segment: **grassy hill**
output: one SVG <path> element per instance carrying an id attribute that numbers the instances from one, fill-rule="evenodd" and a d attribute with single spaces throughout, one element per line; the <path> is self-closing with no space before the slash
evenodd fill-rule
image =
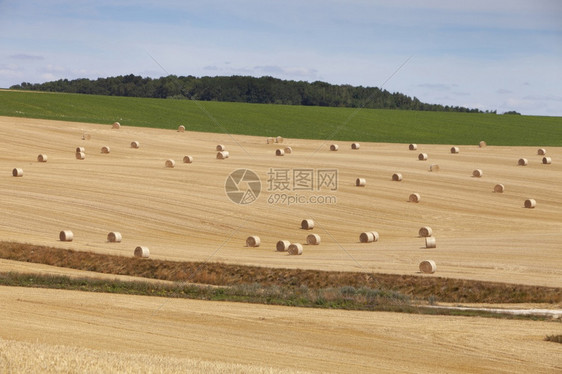
<path id="1" fill-rule="evenodd" d="M 379 142 L 445 144 L 476 144 L 483 139 L 490 145 L 562 146 L 562 117 L 548 117 L 463 113 L 316 107 L 157 99 L 0 90 L 0 115 L 108 124 L 118 121 L 123 125 L 175 129 L 182 123 L 188 130 L 266 136 L 280 136 L 297 138 Z"/>

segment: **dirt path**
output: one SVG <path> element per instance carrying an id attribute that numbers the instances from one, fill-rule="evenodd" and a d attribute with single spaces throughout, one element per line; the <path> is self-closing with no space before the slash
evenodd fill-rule
<path id="1" fill-rule="evenodd" d="M 506 314 L 522 316 L 528 316 L 549 317 L 553 319 L 562 319 L 562 309 L 555 309 L 549 308 L 545 309 L 541 308 L 510 308 L 507 304 L 502 308 L 476 307 L 452 306 L 434 306 L 434 308 L 455 310 L 470 311 L 482 311 L 486 312 Z"/>

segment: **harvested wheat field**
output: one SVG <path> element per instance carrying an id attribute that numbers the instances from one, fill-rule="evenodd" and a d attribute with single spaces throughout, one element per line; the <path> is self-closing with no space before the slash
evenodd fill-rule
<path id="1" fill-rule="evenodd" d="M 470 373 L 556 372 L 562 369 L 559 345 L 542 340 L 553 330 L 553 322 L 498 320 L 483 318 L 436 317 L 382 312 L 360 312 L 264 306 L 235 303 L 185 300 L 53 290 L 0 287 L 2 325 L 0 366 L 18 372 L 23 368 L 46 368 L 35 372 L 85 371 L 118 372 L 246 372 L 250 373 L 303 372 L 375 372 L 379 373 L 416 372 Z M 48 358 L 48 366 L 39 357 Z"/>
<path id="2" fill-rule="evenodd" d="M 198 261 L 212 261 L 263 266 L 417 274 L 419 262 L 431 257 L 438 264 L 438 276 L 562 287 L 562 188 L 562 162 L 543 165 L 535 147 L 464 146 L 461 154 L 451 155 L 448 145 L 417 145 L 442 167 L 439 172 L 431 172 L 402 144 L 363 144 L 360 150 L 352 152 L 349 145 L 338 152 L 329 152 L 329 143 L 316 140 L 287 140 L 298 152 L 288 158 L 275 157 L 274 149 L 259 137 L 198 133 L 122 126 L 118 131 L 110 126 L 3 117 L 0 121 L 0 179 L 2 215 L 0 219 L 0 236 L 7 240 L 129 256 L 138 245 L 150 248 L 150 258 Z M 253 204 L 242 205 L 231 202 L 225 191 L 225 182 L 230 172 L 240 168 L 253 170 L 261 180 L 261 194 Z M 319 190 L 316 182 L 312 191 L 294 189 L 290 178 L 288 191 L 274 189 L 282 180 L 273 176 L 287 169 L 291 179 L 293 169 L 312 169 L 317 183 L 318 170 L 337 169 L 337 190 L 326 184 Z M 313 231 L 323 237 L 322 245 L 304 249 L 303 255 L 295 257 L 275 251 L 277 240 L 304 241 L 307 233 L 300 229 L 300 221 L 311 218 L 316 222 Z M 437 249 L 425 249 L 423 238 L 418 237 L 418 228 L 430 225 L 439 243 Z M 165 168 L 165 160 L 183 157 L 187 149 L 197 159 L 196 163 Z M 86 160 L 75 160 L 75 147 L 98 150 L 105 145 L 112 148 L 111 155 L 89 152 Z M 359 242 L 359 233 L 375 229 L 381 237 L 378 242 L 366 245 Z M 311 197 L 330 203 L 298 204 L 284 199 L 283 193 L 307 200 Z M 215 145 L 221 143 L 228 147 L 231 157 L 225 160 L 216 160 Z M 106 233 L 115 230 L 124 235 L 121 243 L 107 243 Z M 75 237 L 71 243 L 59 242 L 58 232 L 71 229 Z M 261 237 L 260 248 L 244 247 L 249 234 Z M 529 166 L 519 168 L 512 160 L 520 155 L 529 158 Z M 369 180 L 369 184 L 360 190 L 354 186 L 357 174 Z M 562 159 L 562 149 L 550 147 L 548 151 L 553 160 Z M 26 168 L 24 177 L 14 179 L 10 173 L 14 167 Z M 399 169 L 405 180 L 398 184 L 387 177 Z M 410 203 L 408 197 L 414 190 L 424 198 L 419 204 Z M 524 209 L 524 201 L 529 198 L 536 200 L 536 209 Z M 39 163 L 35 157 L 41 153 L 49 154 L 49 163 Z M 483 178 L 473 178 L 471 172 L 477 168 L 485 171 Z M 499 183 L 505 185 L 505 193 L 495 193 L 493 187 Z M 138 149 L 129 148 L 134 138 L 144 145 Z M 92 135 L 89 140 L 81 140 L 85 131 Z"/>
<path id="3" fill-rule="evenodd" d="M 275 146 L 258 137 L 130 127 L 123 120 L 118 131 L 111 126 L 18 118 L 0 117 L 0 207 L 0 236 L 2 240 L 133 257 L 136 246 L 150 248 L 150 259 L 217 262 L 286 268 L 385 273 L 562 287 L 562 161 L 562 148 L 547 148 L 552 164 L 543 164 L 536 147 L 463 146 L 460 154 L 450 154 L 450 145 L 417 145 L 441 168 L 432 172 L 403 144 L 377 144 L 361 141 L 361 149 L 351 150 L 351 142 L 340 141 L 340 151 L 331 153 L 329 141 L 284 139 L 295 151 L 290 157 L 275 157 Z M 22 349 L 41 351 L 54 362 L 68 365 L 76 354 L 95 367 L 117 361 L 132 363 L 119 371 L 277 372 L 283 369 L 319 372 L 439 372 L 528 372 L 561 370 L 558 345 L 542 341 L 545 335 L 555 333 L 559 323 L 308 309 L 86 293 L 40 289 L 0 287 L 0 348 L 0 367 L 17 364 L 9 352 L 20 352 L 21 366 L 33 361 L 21 355 Z M 79 276 L 84 272 L 0 260 L 0 271 L 35 272 Z M 255 179 L 243 179 L 235 187 L 246 194 L 224 188 L 229 174 L 238 169 L 251 169 L 262 183 L 258 198 L 251 204 L 235 204 L 230 199 L 249 202 L 256 196 Z M 308 234 L 317 234 L 323 239 L 319 245 L 304 245 L 300 257 L 276 250 L 276 242 L 305 243 Z M 428 249 L 417 231 L 424 226 L 430 226 L 439 246 Z M 197 162 L 167 168 L 164 161 L 182 158 L 188 151 Z M 428 258 L 436 262 L 436 274 L 421 274 L 418 264 Z M 358 236 L 365 231 L 378 231 L 379 241 L 361 244 Z M 217 160 L 215 145 L 224 143 L 231 157 Z M 122 234 L 121 242 L 108 242 L 106 233 L 114 231 Z M 60 231 L 73 231 L 73 242 L 59 241 Z M 260 237 L 260 247 L 245 246 L 249 235 Z M 75 148 L 84 146 L 87 156 L 82 161 L 75 158 Z M 304 218 L 314 220 L 313 230 L 300 229 Z M 362 189 L 354 186 L 358 175 L 370 182 Z M 388 177 L 399 170 L 404 178 L 399 184 Z M 424 197 L 417 204 L 408 200 L 413 191 Z M 527 157 L 528 165 L 522 169 L 512 160 Z M 17 366 L 13 371 L 43 371 L 33 367 Z M 14 167 L 26 170 L 21 178 L 12 177 Z M 535 209 L 525 209 L 526 199 L 535 199 Z M 37 161 L 37 154 L 49 154 L 47 163 Z M 481 178 L 471 176 L 474 169 L 484 170 Z M 505 186 L 503 193 L 493 192 L 497 183 Z M 98 152 L 104 146 L 112 148 L 108 155 Z M 138 141 L 143 147 L 131 148 L 131 141 Z M 311 170 L 313 185 L 305 174 Z"/>

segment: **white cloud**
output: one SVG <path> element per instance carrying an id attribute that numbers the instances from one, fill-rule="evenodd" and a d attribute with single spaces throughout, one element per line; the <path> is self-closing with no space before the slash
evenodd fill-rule
<path id="1" fill-rule="evenodd" d="M 456 87 L 458 85 L 454 84 L 433 83 L 422 83 L 417 85 L 418 87 L 435 91 L 449 91 L 452 87 Z"/>
<path id="2" fill-rule="evenodd" d="M 52 74 L 61 73 L 66 73 L 70 72 L 70 70 L 64 67 L 56 65 L 49 64 L 45 66 L 41 69 L 41 70 L 46 73 L 54 73 Z"/>
<path id="3" fill-rule="evenodd" d="M 21 83 L 19 81 L 25 78 L 25 74 L 24 71 L 14 64 L 0 64 L 0 82 L 4 81 L 15 82 Z M 0 83 L 0 88 L 7 88 L 14 84 L 6 84 L 5 86 Z"/>
<path id="4" fill-rule="evenodd" d="M 9 56 L 10 59 L 25 61 L 35 61 L 44 60 L 44 57 L 42 56 L 30 54 L 20 53 L 12 55 Z"/>
<path id="5" fill-rule="evenodd" d="M 60 79 L 60 76 L 56 75 L 52 73 L 44 73 L 39 76 L 45 81 L 52 81 Z"/>
<path id="6" fill-rule="evenodd" d="M 523 97 L 523 100 L 536 101 L 547 101 L 562 102 L 562 96 L 556 95 L 529 95 Z"/>

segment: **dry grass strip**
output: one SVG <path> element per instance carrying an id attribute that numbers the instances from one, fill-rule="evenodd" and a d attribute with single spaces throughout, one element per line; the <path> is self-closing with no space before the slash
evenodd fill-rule
<path id="1" fill-rule="evenodd" d="M 422 299 L 432 296 L 443 302 L 488 303 L 562 303 L 562 288 L 522 285 L 436 277 L 425 277 L 413 275 L 403 275 L 292 269 L 282 269 L 208 262 L 186 262 L 146 259 L 102 254 L 9 242 L 0 242 L 0 258 L 109 274 L 124 275 L 155 279 L 214 285 L 257 284 L 264 286 L 300 287 L 305 286 L 315 289 L 333 287 L 365 287 L 391 290 Z"/>

